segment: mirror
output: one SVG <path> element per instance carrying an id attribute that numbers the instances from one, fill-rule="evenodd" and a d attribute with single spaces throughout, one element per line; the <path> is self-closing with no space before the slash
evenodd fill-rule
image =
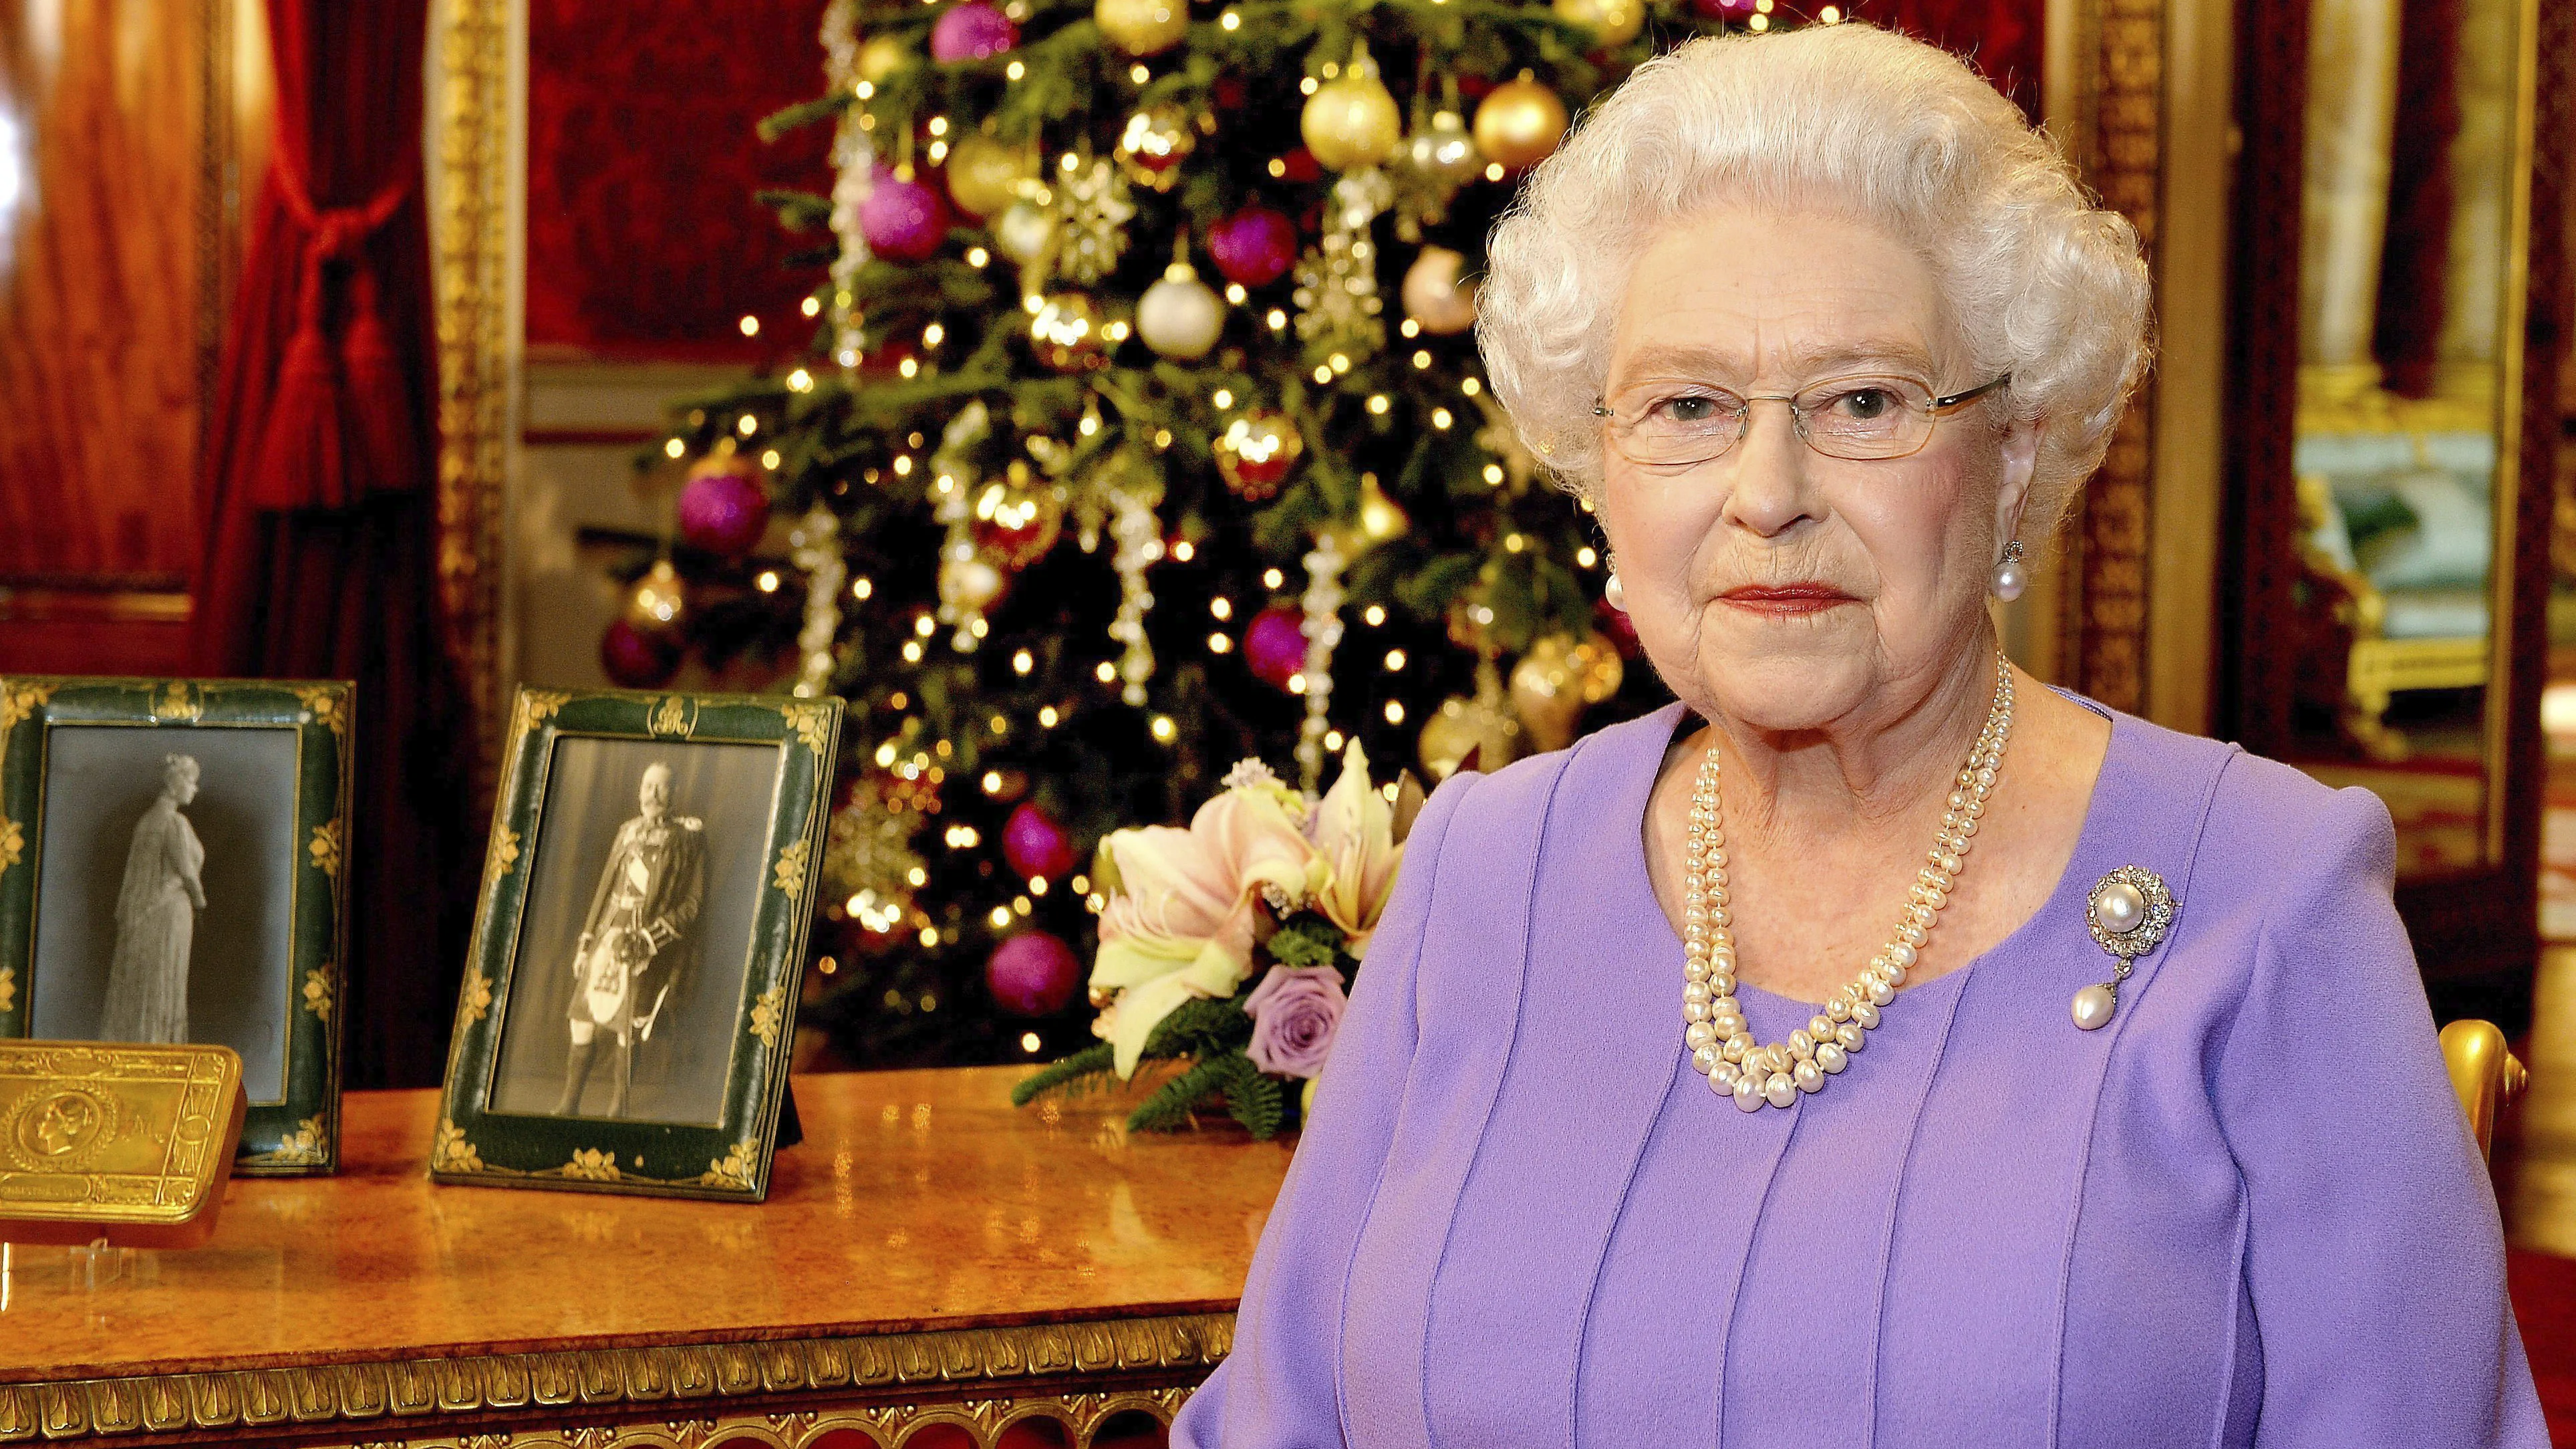
<path id="1" fill-rule="evenodd" d="M 2502 675 L 2511 609 L 2531 114 L 2533 0 L 2312 0 L 2308 19 L 2304 149 L 2298 192 L 2297 374 L 2289 460 L 2296 488 L 2290 655 L 2288 729 L 2280 754 L 2330 785 L 2364 785 L 2382 796 L 2397 824 L 2399 877 L 2419 880 L 2492 866 L 2501 850 Z"/>

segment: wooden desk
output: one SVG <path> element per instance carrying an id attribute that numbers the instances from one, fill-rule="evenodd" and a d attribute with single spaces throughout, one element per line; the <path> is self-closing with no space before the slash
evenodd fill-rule
<path id="1" fill-rule="evenodd" d="M 1231 1343 L 1231 1312 L 1290 1153 L 1285 1143 L 1255 1144 L 1227 1122 L 1190 1135 L 1128 1137 L 1116 1099 L 1014 1110 L 1006 1095 L 1020 1068 L 798 1078 L 806 1142 L 779 1155 L 769 1202 L 759 1206 L 431 1185 L 424 1176 L 436 1112 L 435 1092 L 351 1093 L 345 1103 L 344 1172 L 335 1179 L 233 1181 L 210 1246 L 171 1252 L 12 1247 L 0 1283 L 0 1443 L 381 1442 L 431 1446 L 529 1445 L 931 1449 L 1108 1444 L 1142 1412 L 1163 1423 Z"/>

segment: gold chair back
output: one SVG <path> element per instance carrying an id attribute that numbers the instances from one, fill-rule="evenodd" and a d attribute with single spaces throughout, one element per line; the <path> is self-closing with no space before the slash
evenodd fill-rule
<path id="1" fill-rule="evenodd" d="M 2503 1032 L 2491 1022 L 2465 1018 L 2442 1028 L 2439 1040 L 2450 1078 L 2483 1156 L 2490 1153 L 2496 1117 L 2502 1106 L 2527 1086 L 2528 1074 L 2524 1064 L 2509 1051 Z"/>

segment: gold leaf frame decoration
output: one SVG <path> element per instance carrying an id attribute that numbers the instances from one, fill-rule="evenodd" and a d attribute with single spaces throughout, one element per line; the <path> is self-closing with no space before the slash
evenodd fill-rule
<path id="1" fill-rule="evenodd" d="M 775 1050 L 778 1044 L 783 1013 L 782 1008 L 786 990 L 785 986 L 775 986 L 760 994 L 755 1001 L 750 1017 L 749 1028 L 750 1034 L 768 1048 Z"/>
<path id="2" fill-rule="evenodd" d="M 809 840 L 800 838 L 782 849 L 773 865 L 772 886 L 793 901 L 801 901 L 811 853 Z"/>

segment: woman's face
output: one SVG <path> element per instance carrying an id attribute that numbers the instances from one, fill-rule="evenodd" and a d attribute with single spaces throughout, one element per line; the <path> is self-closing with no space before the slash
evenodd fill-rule
<path id="1" fill-rule="evenodd" d="M 183 771 L 173 771 L 166 778 L 169 793 L 179 805 L 184 806 L 192 803 L 198 792 L 199 780 L 197 775 Z"/>
<path id="2" fill-rule="evenodd" d="M 1814 729 L 1906 707 L 1965 659 L 1981 632 L 1990 573 L 2027 490 L 2038 435 L 2029 426 L 2002 430 L 1981 402 L 1944 415 L 1919 453 L 1858 462 L 1824 456 L 1798 438 L 1786 403 L 1756 400 L 1744 437 L 1721 456 L 1690 466 L 1645 467 L 1625 457 L 1605 430 L 1605 478 L 1599 505 L 1631 617 L 1650 661 L 1686 703 L 1768 730 Z M 1670 222 L 1640 255 L 1619 313 L 1604 396 L 1625 419 L 1646 402 L 1719 391 L 1747 398 L 1791 394 L 1849 376 L 1912 379 L 1936 396 L 1965 392 L 1992 379 L 1964 374 L 1930 265 L 1910 248 L 1864 221 L 1723 206 Z M 1707 403 L 1678 402 L 1681 415 L 1709 416 Z M 1880 410 L 1885 400 L 1869 396 L 1853 406 Z"/>

